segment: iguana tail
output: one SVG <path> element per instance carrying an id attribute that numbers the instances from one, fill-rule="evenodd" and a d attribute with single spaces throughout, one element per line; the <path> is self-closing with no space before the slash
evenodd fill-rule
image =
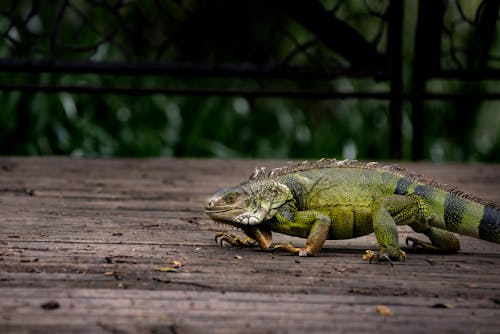
<path id="1" fill-rule="evenodd" d="M 441 192 L 440 210 L 438 210 L 442 215 L 444 224 L 443 228 L 450 231 L 500 244 L 500 208 L 491 203 L 485 203 L 484 201 L 457 191 L 451 192 Z M 433 211 L 437 211 L 435 207 Z"/>
<path id="2" fill-rule="evenodd" d="M 496 243 L 500 243 L 500 208 L 493 204 L 489 203 L 483 203 L 455 194 L 451 193 L 446 195 L 444 203 L 444 222 L 447 230 Z"/>
<path id="3" fill-rule="evenodd" d="M 480 221 L 478 231 L 479 229 L 479 238 L 497 243 L 500 243 L 500 208 L 492 204 L 488 204 L 484 206 L 483 216 L 482 216 Z"/>
<path id="4" fill-rule="evenodd" d="M 500 244 L 500 207 L 481 199 L 452 188 L 435 183 L 425 183 L 428 181 L 413 180 L 403 177 L 398 182 L 395 193 L 409 195 L 415 195 L 418 197 L 425 215 L 431 217 L 437 217 L 433 225 L 437 227 L 461 234 Z"/>

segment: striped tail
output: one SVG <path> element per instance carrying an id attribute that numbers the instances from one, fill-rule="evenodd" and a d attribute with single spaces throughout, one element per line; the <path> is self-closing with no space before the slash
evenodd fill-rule
<path id="1" fill-rule="evenodd" d="M 500 208 L 492 204 L 488 204 L 484 206 L 484 210 L 483 215 L 479 224 L 479 238 L 496 243 L 500 243 Z"/>
<path id="2" fill-rule="evenodd" d="M 416 195 L 420 200 L 424 214 L 436 219 L 433 225 L 437 227 L 461 234 L 500 244 L 500 207 L 488 202 L 483 199 L 464 193 L 456 189 L 430 181 L 420 179 L 416 176 L 405 175 L 398 180 L 394 193 L 404 195 Z"/>
<path id="3" fill-rule="evenodd" d="M 429 203 L 430 203 L 431 212 L 437 217 L 441 216 L 444 224 L 442 227 L 450 231 L 500 244 L 500 208 L 493 204 L 467 194 L 457 191 L 445 192 L 441 190 L 433 190 Z M 418 186 L 414 191 L 419 192 Z M 430 196 L 427 192 L 424 196 Z M 439 203 L 445 203 L 441 206 Z"/>

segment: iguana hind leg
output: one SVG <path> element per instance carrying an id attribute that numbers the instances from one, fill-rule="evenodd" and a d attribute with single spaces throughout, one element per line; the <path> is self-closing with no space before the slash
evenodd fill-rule
<path id="1" fill-rule="evenodd" d="M 425 234 L 429 238 L 431 242 L 426 242 L 413 237 L 407 237 L 406 244 L 410 247 L 414 248 L 421 247 L 425 250 L 437 252 L 457 252 L 460 248 L 460 244 L 458 239 L 454 233 L 452 232 L 428 225 L 427 221 L 422 222 L 415 222 L 409 225 L 416 232 Z"/>

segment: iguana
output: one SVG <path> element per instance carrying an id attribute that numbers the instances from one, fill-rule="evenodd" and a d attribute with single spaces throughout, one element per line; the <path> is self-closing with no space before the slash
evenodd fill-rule
<path id="1" fill-rule="evenodd" d="M 216 241 L 229 243 L 234 246 L 250 247 L 256 245 L 265 250 L 271 249 L 272 232 L 306 238 L 305 248 L 298 248 L 288 244 L 275 245 L 272 249 L 308 257 L 320 251 L 327 239 L 347 239 L 374 233 L 379 246 L 379 251 L 367 250 L 362 258 L 371 261 L 375 259 L 382 261 L 405 260 L 406 254 L 399 246 L 397 225 L 409 225 L 414 231 L 425 234 L 431 241 L 427 242 L 411 237 L 406 238 L 407 245 L 434 251 L 455 252 L 459 250 L 459 241 L 453 232 L 493 242 L 500 243 L 500 208 L 479 198 L 464 193 L 448 186 L 439 184 L 395 166 L 382 166 L 377 163 L 365 163 L 349 160 L 322 159 L 321 161 L 297 163 L 268 171 L 264 168 L 258 169 L 247 179 L 237 186 L 221 188 L 205 201 L 205 213 L 216 222 L 234 226 L 242 230 L 247 237 L 243 239 L 223 231 L 216 235 Z"/>

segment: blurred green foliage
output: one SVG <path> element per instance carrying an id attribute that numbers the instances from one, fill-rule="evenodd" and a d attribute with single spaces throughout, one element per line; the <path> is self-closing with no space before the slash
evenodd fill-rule
<path id="1" fill-rule="evenodd" d="M 70 154 L 76 156 L 196 156 L 281 158 L 294 157 L 344 156 L 353 158 L 357 156 L 388 156 L 387 102 L 373 103 L 362 112 L 357 101 L 339 102 L 337 108 L 335 101 L 314 102 L 315 110 L 311 110 L 311 101 L 288 100 L 277 98 L 259 98 L 249 100 L 242 97 L 226 98 L 212 97 L 206 98 L 154 96 L 141 97 L 73 95 L 64 92 L 56 94 L 23 94 L 15 92 L 1 95 L 5 106 L 1 109 L 2 127 L 0 138 L 3 154 Z M 372 131 L 364 132 L 365 127 L 370 127 Z M 361 147 L 355 143 L 367 143 Z"/>
<path id="2" fill-rule="evenodd" d="M 173 95 L 133 95 L 5 92 L 0 93 L 0 155 L 39 155 L 66 154 L 76 156 L 183 156 L 218 157 L 303 158 L 327 157 L 373 159 L 389 159 L 389 120 L 388 101 L 353 99 L 348 100 L 226 97 L 200 97 Z M 4 58 L 147 62 L 185 62 L 206 64 L 237 63 L 346 66 L 346 61 L 333 53 L 308 30 L 287 16 L 278 6 L 283 2 L 251 1 L 54 1 L 50 3 L 12 0 L 0 3 L 0 32 L 5 37 L 0 42 L 0 57 Z M 475 104 L 466 125 L 456 119 L 457 102 L 426 102 L 426 121 L 425 146 L 426 158 L 435 161 L 500 161 L 500 101 Z M 0 83 L 140 87 L 258 88 L 277 87 L 288 89 L 328 89 L 346 92 L 388 90 L 388 83 L 362 79 L 339 79 L 327 81 L 313 81 L 160 77 L 156 76 L 134 77 L 120 75 L 0 73 Z M 335 15 L 353 26 L 382 53 L 385 48 L 385 28 L 382 14 L 390 1 L 321 1 L 326 10 L 335 9 Z M 411 18 L 416 11 L 416 3 L 408 2 L 405 8 L 405 67 L 410 73 L 414 23 Z M 403 103 L 403 157 L 408 160 L 411 155 L 412 126 L 410 103 Z M 429 87 L 437 91 L 463 91 L 470 88 L 469 83 L 448 81 L 431 83 Z M 472 44 L 467 23 L 452 32 L 454 40 Z M 479 2 L 471 1 L 464 6 L 471 14 L 478 8 Z M 482 83 L 481 90 L 498 89 L 496 82 Z M 297 48 L 308 43 L 309 47 L 295 53 Z M 452 63 L 450 59 L 443 59 L 443 64 Z M 447 13 L 453 19 L 460 14 Z M 409 85 L 410 79 L 405 77 L 405 87 Z"/>

